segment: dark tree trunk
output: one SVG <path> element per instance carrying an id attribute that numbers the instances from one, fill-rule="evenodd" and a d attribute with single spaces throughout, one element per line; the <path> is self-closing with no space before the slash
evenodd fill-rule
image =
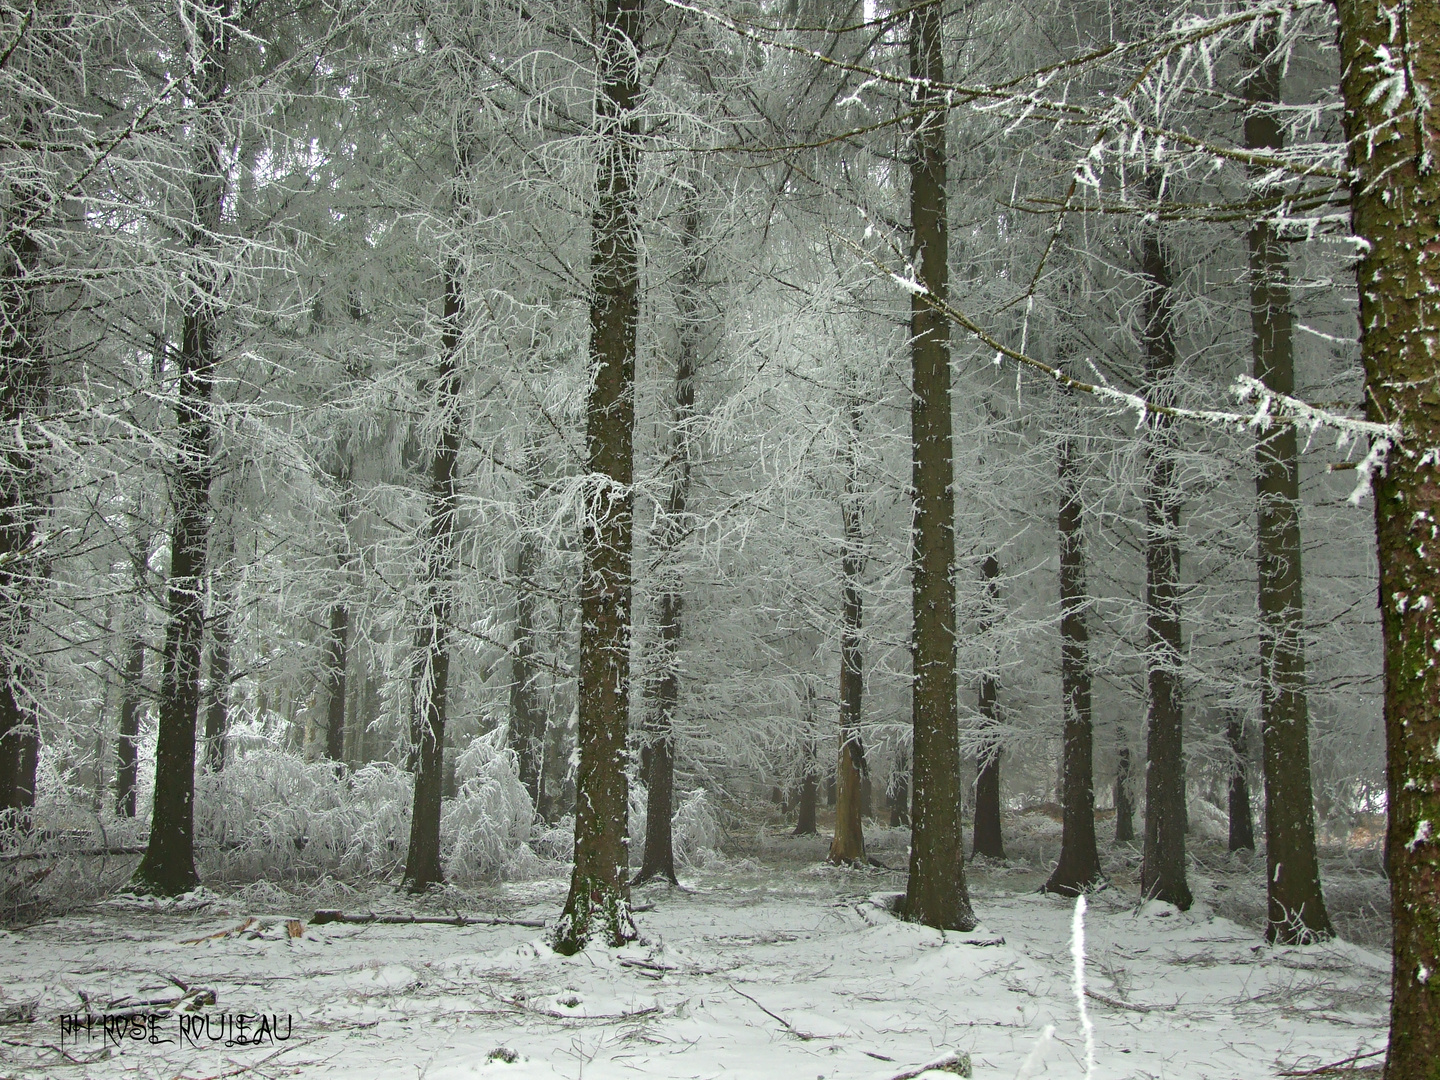
<path id="1" fill-rule="evenodd" d="M 40 269 L 41 249 L 28 220 L 43 213 L 42 195 L 23 182 L 12 186 L 10 213 L 0 217 L 8 243 L 0 252 L 0 380 L 0 425 L 13 432 L 0 459 L 0 821 L 8 817 L 28 824 L 35 793 L 35 775 L 39 741 L 38 720 L 23 664 L 18 661 L 31 620 L 31 609 L 45 575 L 44 560 L 37 548 L 44 496 L 43 464 L 38 454 L 28 447 L 21 433 L 24 422 L 40 420 L 49 397 L 50 367 L 41 339 L 40 301 L 26 276 Z"/>
<path id="2" fill-rule="evenodd" d="M 1000 721 L 998 710 L 998 681 L 993 673 L 987 671 L 981 675 L 977 696 L 978 711 L 981 717 L 981 748 L 976 761 L 977 771 L 975 791 L 974 840 L 973 855 L 1004 859 L 1001 806 L 1000 767 L 1002 744 L 998 732 Z M 1000 569 L 998 561 L 992 553 L 982 561 L 982 574 L 985 580 L 985 613 L 982 619 L 982 632 L 990 630 L 998 614 L 998 580 Z"/>
<path id="3" fill-rule="evenodd" d="M 229 565 L 236 549 L 233 528 L 227 532 L 224 558 L 214 585 L 214 605 L 208 620 L 210 631 L 210 662 L 204 739 L 206 765 L 213 773 L 222 770 L 225 763 L 231 688 L 231 661 L 233 637 L 231 620 L 234 586 Z"/>
<path id="4" fill-rule="evenodd" d="M 341 599 L 331 605 L 325 655 L 327 706 L 326 755 L 332 761 L 341 762 L 345 760 L 345 735 L 350 613 L 348 603 Z"/>
<path id="5" fill-rule="evenodd" d="M 416 894 L 444 881 L 440 858 L 440 832 L 449 674 L 449 630 L 454 542 L 458 512 L 457 460 L 461 436 L 460 395 L 462 376 L 459 353 L 462 330 L 463 302 L 458 266 L 448 264 L 443 275 L 444 293 L 440 353 L 435 382 L 438 408 L 441 414 L 440 435 L 430 461 L 428 525 L 424 572 L 428 590 L 428 610 L 415 638 L 413 724 L 415 767 L 411 831 L 403 881 L 408 890 Z"/>
<path id="6" fill-rule="evenodd" d="M 802 742 L 801 782 L 799 793 L 797 823 L 792 836 L 813 835 L 818 832 L 817 813 L 819 774 L 815 736 L 815 692 L 813 686 L 806 684 L 806 712 Z"/>
<path id="7" fill-rule="evenodd" d="M 530 532 L 525 530 L 520 537 L 515 560 L 515 621 L 511 649 L 511 680 L 509 694 L 510 713 L 508 743 L 517 756 L 519 776 L 538 812 L 541 806 L 540 786 L 547 715 L 537 700 L 535 654 L 536 610 L 534 577 L 539 565 L 539 548 Z M 530 490 L 534 498 L 535 488 L 532 484 Z"/>
<path id="8" fill-rule="evenodd" d="M 1062 705 L 1064 710 L 1063 759 L 1061 798 L 1063 817 L 1062 845 L 1059 861 L 1043 889 L 1072 897 L 1093 887 L 1102 877 L 1097 848 L 1094 811 L 1093 738 L 1090 671 L 1088 665 L 1088 633 L 1084 615 L 1087 604 L 1084 541 L 1082 529 L 1082 470 L 1073 441 L 1066 439 L 1061 444 L 1058 460 L 1060 503 L 1058 518 L 1060 565 Z"/>
<path id="9" fill-rule="evenodd" d="M 571 749 L 567 722 L 559 717 L 551 717 L 547 724 L 544 756 L 541 765 L 538 812 L 543 821 L 553 824 L 570 811 L 565 794 L 567 766 Z"/>
<path id="10" fill-rule="evenodd" d="M 911 295 L 912 403 L 912 693 L 913 759 L 912 838 L 904 916 L 909 920 L 944 929 L 971 929 L 976 923 L 965 882 L 959 802 L 959 739 L 955 641 L 953 448 L 950 376 L 949 321 L 920 295 Z M 910 208 L 915 262 L 928 295 L 948 302 L 948 261 L 946 109 L 939 107 L 944 92 L 935 85 L 944 81 L 942 8 L 923 4 L 909 13 L 909 56 L 916 116 L 909 147 Z"/>
<path id="11" fill-rule="evenodd" d="M 1284 944 L 1301 944 L 1334 936 L 1321 891 L 1315 836 L 1306 693 L 1297 434 L 1292 424 L 1280 424 L 1263 434 L 1257 445 L 1258 576 L 1260 617 L 1261 703 L 1266 818 L 1268 905 L 1266 941 Z M 1248 235 L 1254 377 L 1278 393 L 1294 396 L 1295 382 L 1287 253 L 1271 222 L 1260 218 L 1251 225 Z M 1274 24 L 1268 22 L 1254 41 L 1254 65 L 1246 89 L 1253 108 L 1245 121 L 1246 148 L 1273 154 L 1284 149 L 1284 134 L 1271 107 L 1281 104 L 1281 57 L 1273 54 L 1278 40 Z M 1266 171 L 1252 167 L 1256 180 Z"/>
<path id="12" fill-rule="evenodd" d="M 840 715 L 840 741 L 837 774 L 836 824 L 828 859 L 835 864 L 863 864 L 866 858 L 863 833 L 864 785 L 868 772 L 859 728 L 863 704 L 863 660 L 860 641 L 863 614 L 860 581 L 863 565 L 862 511 L 860 506 L 857 447 L 859 423 L 858 401 L 851 395 L 847 405 L 849 420 L 846 485 L 841 508 L 844 543 L 842 558 L 842 594 L 839 697 Z"/>
<path id="13" fill-rule="evenodd" d="M 634 378 L 638 308 L 638 240 L 635 220 L 638 153 L 639 56 L 642 45 L 642 0 L 606 0 L 599 44 L 600 86 L 595 100 L 600 150 L 591 241 L 592 296 L 590 352 L 595 374 L 587 405 L 587 468 L 593 483 L 583 528 L 584 568 L 580 589 L 581 610 L 575 860 L 570 889 L 554 942 L 558 952 L 573 953 L 595 938 L 615 947 L 634 939 L 637 932 L 629 912 L 626 751 L 632 582 Z"/>
<path id="14" fill-rule="evenodd" d="M 1249 786 L 1247 775 L 1247 746 L 1243 715 L 1234 711 L 1227 720 L 1226 738 L 1231 757 L 1228 787 L 1228 803 L 1229 825 L 1228 850 L 1232 852 L 1243 849 L 1254 851 L 1255 845 Z"/>
<path id="15" fill-rule="evenodd" d="M 1117 843 L 1127 843 L 1135 840 L 1134 823 L 1134 808 L 1131 751 L 1128 743 L 1121 741 L 1117 749 L 1117 764 L 1113 790 L 1113 799 L 1115 810 L 1115 839 Z M 1121 740 L 1125 739 L 1122 731 Z"/>
<path id="16" fill-rule="evenodd" d="M 137 550 L 133 562 L 134 592 L 129 613 L 125 620 L 125 656 L 122 678 L 115 791 L 117 816 L 134 818 L 137 811 L 136 787 L 138 778 L 137 739 L 144 692 L 143 680 L 145 660 L 145 598 L 147 585 L 150 538 L 148 533 L 141 532 L 137 539 Z"/>
<path id="17" fill-rule="evenodd" d="M 234 12 L 229 0 L 196 9 L 188 96 L 203 109 L 195 124 L 192 193 L 195 217 L 186 244 L 201 265 L 201 278 L 188 282 L 183 301 L 182 333 L 177 359 L 177 395 L 178 459 L 172 475 L 171 563 L 167 589 L 167 622 L 162 659 L 155 785 L 148 848 L 134 875 L 134 888 L 143 893 L 174 896 L 198 885 L 193 852 L 194 771 L 204 622 L 203 588 L 210 524 L 213 424 L 211 409 L 218 354 L 216 338 L 221 309 L 205 260 L 213 253 L 221 221 L 226 185 L 225 149 L 216 111 L 226 94 L 226 63 L 231 33 L 226 22 Z"/>
<path id="18" fill-rule="evenodd" d="M 1387 848 L 1393 915 L 1393 978 L 1386 1080 L 1440 1077 L 1440 884 L 1440 757 L 1440 667 L 1434 666 L 1434 641 L 1440 638 L 1440 545 L 1435 542 L 1440 510 L 1440 464 L 1429 449 L 1440 445 L 1440 405 L 1435 390 L 1434 328 L 1440 320 L 1435 221 L 1440 211 L 1440 174 L 1434 158 L 1440 147 L 1440 116 L 1428 102 L 1440 84 L 1440 4 L 1412 2 L 1397 10 L 1376 0 L 1340 0 L 1337 6 L 1345 128 L 1355 180 L 1351 185 L 1354 233 L 1365 240 L 1358 268 L 1362 357 L 1369 419 L 1399 426 L 1401 445 L 1390 449 L 1387 468 L 1374 479 L 1385 672 L 1388 821 Z M 1375 58 L 1402 56 L 1403 82 Z"/>
<path id="19" fill-rule="evenodd" d="M 907 827 L 909 823 L 909 755 L 903 748 L 897 756 L 891 783 L 890 814 L 889 824 L 893 828 Z"/>
<path id="20" fill-rule="evenodd" d="M 1169 416 L 1154 414 L 1148 420 L 1144 492 L 1146 579 L 1147 752 L 1145 822 L 1141 883 L 1142 895 L 1188 909 L 1193 900 L 1185 877 L 1185 784 L 1180 667 L 1182 662 L 1179 584 L 1180 559 L 1179 522 L 1182 494 L 1174 483 L 1176 440 Z M 1177 363 L 1170 264 L 1155 228 L 1147 228 L 1142 241 L 1142 272 L 1144 280 L 1144 384 L 1152 399 L 1166 404 L 1174 395 L 1169 383 Z"/>
<path id="21" fill-rule="evenodd" d="M 680 322 L 674 386 L 675 401 L 670 446 L 670 485 L 655 553 L 659 570 L 656 620 L 658 674 L 646 713 L 646 742 L 650 757 L 647 781 L 647 819 L 642 864 L 634 885 L 661 876 L 676 882 L 672 841 L 674 721 L 679 699 L 679 672 L 678 653 L 683 607 L 682 583 L 672 563 L 685 534 L 684 520 L 691 484 L 690 437 L 694 417 L 695 379 L 700 347 L 699 294 L 704 264 L 698 241 L 699 217 L 693 209 L 686 212 L 681 233 L 681 250 L 687 261 L 681 273 L 676 301 Z"/>

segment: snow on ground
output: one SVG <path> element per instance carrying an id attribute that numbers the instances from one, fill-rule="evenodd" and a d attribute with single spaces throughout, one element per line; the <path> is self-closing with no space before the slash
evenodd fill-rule
<path id="1" fill-rule="evenodd" d="M 1034 876 L 980 869 L 972 874 L 972 895 L 983 926 L 970 934 L 946 934 L 896 921 L 876 896 L 903 887 L 899 873 L 740 859 L 696 871 L 681 887 L 637 889 L 636 902 L 656 905 L 637 917 L 646 943 L 562 958 L 547 947 L 543 931 L 517 926 L 311 925 L 312 911 L 242 898 L 267 895 L 254 889 L 177 911 L 117 900 L 0 936 L 0 1075 L 15 1077 L 213 1078 L 244 1075 L 459 1080 L 466 1078 L 750 1077 L 771 1080 L 885 1080 L 953 1050 L 972 1055 L 975 1077 L 1082 1077 L 1085 1057 L 1069 952 L 1073 903 L 1033 892 Z M 1184 915 L 1156 904 L 1137 911 L 1133 895 L 1116 887 L 1092 896 L 1086 920 L 1088 1007 L 1095 1029 L 1095 1077 L 1249 1080 L 1345 1059 L 1385 1047 L 1388 959 L 1343 941 L 1304 949 L 1268 949 L 1254 931 L 1213 915 L 1203 902 Z M 99 1031 L 61 1034 L 61 1014 L 116 1012 L 141 1002 L 176 998 L 181 987 L 215 990 L 217 1001 L 188 1016 L 210 1016 L 210 1034 L 221 1036 L 220 1017 L 239 1013 L 276 1015 L 280 1040 L 227 1047 L 187 1018 L 195 1047 L 181 1040 L 177 1014 L 156 1022 L 157 1043 L 124 1034 L 117 1047 Z M 563 901 L 567 880 L 557 876 L 444 896 L 469 914 L 554 919 Z M 348 910 L 433 911 L 440 905 L 380 888 L 346 903 Z M 290 938 L 286 918 L 304 921 L 303 937 Z M 254 919 L 245 933 L 211 937 Z"/>

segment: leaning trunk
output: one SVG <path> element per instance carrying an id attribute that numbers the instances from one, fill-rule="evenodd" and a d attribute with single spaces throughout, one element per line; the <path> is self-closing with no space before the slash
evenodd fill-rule
<path id="1" fill-rule="evenodd" d="M 970 929 L 976 924 L 965 883 L 959 802 L 959 751 L 955 641 L 953 452 L 948 321 L 927 299 L 948 300 L 947 160 L 943 79 L 942 8 L 923 4 L 909 13 L 909 54 L 916 118 L 910 140 L 910 203 L 914 256 L 927 296 L 911 294 L 912 424 L 912 694 L 913 760 L 912 839 L 904 917 L 936 928 Z"/>
<path id="2" fill-rule="evenodd" d="M 594 379 L 587 403 L 587 468 L 592 486 L 584 517 L 579 678 L 577 803 L 575 857 L 570 890 L 555 938 L 556 950 L 573 954 L 595 937 L 617 947 L 637 936 L 629 910 L 626 751 L 628 722 L 633 480 L 634 385 L 638 304 L 638 240 L 635 220 L 638 149 L 639 56 L 642 36 L 642 0 L 607 0 L 599 44 L 599 90 L 595 104 L 600 146 L 591 242 L 592 299 L 590 348 Z"/>
<path id="3" fill-rule="evenodd" d="M 1389 825 L 1387 847 L 1393 918 L 1393 976 L 1387 1080 L 1440 1077 L 1440 866 L 1440 759 L 1440 668 L 1433 663 L 1434 643 L 1440 636 L 1440 543 L 1440 463 L 1430 448 L 1440 446 L 1440 405 L 1435 392 L 1434 327 L 1440 323 L 1437 218 L 1440 213 L 1440 119 L 1431 104 L 1440 88 L 1440 5 L 1421 2 L 1389 7 L 1376 0 L 1340 0 L 1338 6 L 1345 130 L 1350 149 L 1353 230 L 1364 241 L 1358 269 L 1362 358 L 1370 420 L 1398 426 L 1401 440 L 1374 484 L 1384 651 Z"/>
<path id="4" fill-rule="evenodd" d="M 1181 659 L 1179 518 L 1181 495 L 1174 482 L 1176 441 L 1169 417 L 1158 412 L 1148 419 L 1146 472 L 1142 497 L 1145 516 L 1146 599 L 1147 749 L 1145 825 L 1141 882 L 1142 895 L 1188 909 L 1192 900 L 1185 873 L 1185 776 L 1182 740 Z M 1157 232 L 1148 227 L 1142 241 L 1144 293 L 1144 382 L 1152 399 L 1165 403 L 1173 396 L 1168 380 L 1174 373 L 1177 357 L 1173 323 L 1173 300 L 1170 267 Z"/>
<path id="5" fill-rule="evenodd" d="M 1265 940 L 1277 944 L 1301 944 L 1334 936 L 1320 887 L 1312 795 L 1305 670 L 1297 432 L 1292 424 L 1280 424 L 1263 434 L 1257 445 L 1258 582 L 1260 621 L 1260 703 L 1264 768 L 1268 911 Z M 1295 382 L 1287 253 L 1270 220 L 1257 219 L 1248 234 L 1254 376 L 1276 393 L 1294 396 Z M 1280 105 L 1281 62 L 1274 23 L 1267 23 L 1253 44 L 1257 62 L 1246 89 L 1253 111 L 1245 120 L 1246 148 L 1276 156 L 1284 148 L 1284 137 L 1273 108 Z M 1262 177 L 1266 171 L 1255 166 L 1251 173 Z"/>
<path id="6" fill-rule="evenodd" d="M 458 266 L 449 265 L 443 273 L 444 293 L 440 353 L 436 381 L 437 404 L 442 418 L 439 439 L 431 458 L 425 573 L 429 598 L 424 621 L 417 631 L 413 667 L 414 795 L 410 838 L 403 880 L 409 891 L 419 893 L 443 880 L 439 849 L 449 668 L 449 630 L 454 541 L 458 511 L 457 463 L 461 434 L 459 403 L 462 374 L 459 359 L 463 305 Z"/>
<path id="7" fill-rule="evenodd" d="M 1064 710 L 1062 798 L 1063 831 L 1060 858 L 1043 889 L 1072 897 L 1083 892 L 1101 880 L 1094 816 L 1093 745 L 1090 674 L 1088 664 L 1088 634 L 1084 614 L 1086 606 L 1084 548 L 1082 529 L 1081 472 L 1072 440 L 1065 439 L 1060 447 L 1058 467 L 1061 500 L 1058 518 L 1060 564 L 1062 705 Z"/>

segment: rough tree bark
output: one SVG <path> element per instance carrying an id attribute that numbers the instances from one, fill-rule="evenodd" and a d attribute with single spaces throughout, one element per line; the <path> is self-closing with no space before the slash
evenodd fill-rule
<path id="1" fill-rule="evenodd" d="M 151 535 L 142 529 L 136 538 L 136 549 L 132 556 L 133 592 L 124 619 L 125 656 L 122 678 L 118 737 L 116 747 L 117 761 L 115 791 L 117 817 L 136 817 L 138 769 L 137 739 L 144 692 L 143 680 L 145 661 L 145 620 Z"/>
<path id="2" fill-rule="evenodd" d="M 226 756 L 226 743 L 229 721 L 231 682 L 231 659 L 233 639 L 232 621 L 234 590 L 233 574 L 229 565 L 233 559 L 236 545 L 232 519 L 227 525 L 224 544 L 213 585 L 213 605 L 207 621 L 210 633 L 210 659 L 204 737 L 206 767 L 215 772 L 222 771 Z"/>
<path id="3" fill-rule="evenodd" d="M 349 585 L 353 557 L 350 547 L 350 523 L 353 516 L 351 485 L 353 461 L 349 451 L 342 448 L 338 451 L 335 469 L 332 475 L 338 494 L 341 532 L 336 544 L 337 578 L 338 595 L 331 604 L 325 651 L 325 663 L 327 702 L 326 755 L 333 762 L 345 761 L 345 744 L 350 633 L 350 607 L 345 593 Z"/>
<path id="4" fill-rule="evenodd" d="M 428 591 L 427 606 L 415 638 L 413 728 L 415 748 L 414 793 L 410 838 L 403 880 L 406 889 L 417 894 L 444 880 L 440 859 L 440 831 L 449 673 L 449 631 L 455 536 L 458 513 L 457 459 L 461 440 L 460 395 L 462 376 L 459 356 L 464 308 L 459 266 L 448 263 L 443 272 L 443 300 L 440 349 L 435 378 L 436 407 L 441 418 L 439 436 L 429 464 L 429 503 L 424 573 Z"/>
<path id="5" fill-rule="evenodd" d="M 1257 444 L 1258 604 L 1260 615 L 1260 704 L 1264 770 L 1268 910 L 1265 940 L 1283 944 L 1304 944 L 1334 936 L 1323 900 L 1316 847 L 1306 691 L 1297 432 L 1292 424 L 1278 424 L 1262 435 Z M 1253 376 L 1278 393 L 1294 395 L 1295 379 L 1287 251 L 1271 220 L 1259 217 L 1247 230 L 1251 305 Z M 1251 46 L 1254 64 L 1245 89 L 1252 106 L 1243 123 L 1246 148 L 1275 155 L 1284 148 L 1284 132 L 1272 107 L 1281 104 L 1282 56 L 1276 53 L 1278 37 L 1274 22 L 1265 23 Z M 1268 170 L 1252 166 L 1252 176 L 1258 181 Z"/>
<path id="6" fill-rule="evenodd" d="M 593 486 L 584 518 L 579 677 L 577 797 L 575 855 L 570 890 L 555 936 L 555 949 L 569 955 L 596 938 L 617 947 L 637 936 L 629 910 L 626 750 L 632 589 L 634 388 L 639 276 L 635 186 L 639 152 L 636 110 L 640 97 L 639 60 L 642 43 L 642 0 L 605 0 L 603 24 L 599 29 L 596 116 L 600 148 L 591 241 L 591 358 L 594 380 L 587 403 L 587 467 Z"/>
<path id="7" fill-rule="evenodd" d="M 1000 765 L 1002 746 L 998 731 L 1000 724 L 998 708 L 998 678 L 987 669 L 980 677 L 977 695 L 977 706 L 981 719 L 981 735 L 976 767 L 973 855 L 1004 859 L 1000 787 Z M 995 555 L 989 554 L 982 562 L 982 575 L 984 579 L 984 613 L 981 620 L 982 633 L 990 630 L 998 614 L 998 581 L 1000 567 Z"/>
<path id="8" fill-rule="evenodd" d="M 1243 715 L 1236 710 L 1227 718 L 1226 733 L 1227 747 L 1231 756 L 1228 786 L 1228 850 L 1232 852 L 1239 850 L 1254 850 L 1255 844 L 1247 769 L 1247 745 Z"/>
<path id="9" fill-rule="evenodd" d="M 681 255 L 686 261 L 679 278 L 676 300 L 679 325 L 674 391 L 675 397 L 669 455 L 670 482 L 655 554 L 658 567 L 656 624 L 658 675 L 649 694 L 646 712 L 646 747 L 649 753 L 646 827 L 642 865 L 633 882 L 637 885 L 661 875 L 675 883 L 672 835 L 674 750 L 674 719 L 679 700 L 678 650 L 683 608 L 682 582 L 671 562 L 685 534 L 684 520 L 691 484 L 691 429 L 694 421 L 695 379 L 700 347 L 699 290 L 705 262 L 699 243 L 699 214 L 691 208 L 685 214 L 681 229 Z"/>
<path id="10" fill-rule="evenodd" d="M 955 640 L 953 451 L 948 320 L 920 295 L 911 294 L 912 426 L 912 708 L 913 744 L 912 841 L 904 916 L 909 920 L 944 929 L 971 929 L 976 923 L 965 882 L 959 801 L 959 739 Z M 941 301 L 948 300 L 947 152 L 945 94 L 935 86 L 944 80 L 942 7 L 928 4 L 911 9 L 908 19 L 910 73 L 917 81 L 912 98 L 917 112 L 909 147 L 910 208 L 915 262 L 927 293 Z"/>
<path id="11" fill-rule="evenodd" d="M 1157 413 L 1148 419 L 1144 489 L 1146 581 L 1147 763 L 1145 775 L 1146 798 L 1141 890 L 1144 897 L 1168 902 L 1185 911 L 1193 902 L 1185 873 L 1185 773 L 1182 738 L 1180 585 L 1179 517 L 1182 496 L 1174 481 L 1176 438 L 1169 417 Z M 1144 384 L 1152 399 L 1165 403 L 1174 396 L 1168 382 L 1177 364 L 1171 273 L 1168 258 L 1155 227 L 1145 229 L 1142 240 Z"/>
<path id="12" fill-rule="evenodd" d="M 1043 887 L 1046 891 L 1074 897 L 1102 880 L 1095 830 L 1093 766 L 1093 737 L 1090 672 L 1088 665 L 1088 634 L 1085 622 L 1086 595 L 1084 539 L 1082 529 L 1082 469 L 1074 440 L 1063 439 L 1057 456 L 1060 497 L 1058 520 L 1060 565 L 1062 706 L 1064 710 L 1062 797 L 1063 828 L 1059 862 Z"/>
<path id="13" fill-rule="evenodd" d="M 857 445 L 860 421 L 858 400 L 851 391 L 846 404 L 848 417 L 846 482 L 841 504 L 843 536 L 839 698 L 840 722 L 835 829 L 827 860 L 835 864 L 863 864 L 866 859 L 863 830 L 863 785 L 868 772 L 859 726 L 863 707 L 863 660 L 860 642 L 863 613 L 860 580 L 864 562 L 862 509 L 860 503 Z"/>
<path id="14" fill-rule="evenodd" d="M 210 523 L 213 423 L 211 408 L 219 352 L 216 340 L 221 311 L 211 259 L 226 194 L 226 150 L 218 112 L 226 92 L 226 71 L 234 0 L 222 0 L 194 8 L 187 94 L 200 110 L 194 126 L 191 190 L 194 212 L 184 244 L 193 257 L 182 296 L 182 331 L 176 362 L 177 457 L 171 480 L 172 515 L 170 572 L 167 589 L 167 621 L 162 661 L 154 800 L 148 846 L 132 880 L 137 892 L 176 896 L 199 884 L 193 857 L 194 772 L 204 614 L 203 586 Z"/>
<path id="15" fill-rule="evenodd" d="M 1354 233 L 1365 240 L 1358 268 L 1362 357 L 1369 419 L 1399 426 L 1401 435 L 1374 487 L 1385 664 L 1385 709 L 1389 822 L 1387 844 L 1393 916 L 1393 980 L 1386 1080 L 1440 1078 L 1440 920 L 1440 759 L 1440 666 L 1435 665 L 1433 643 L 1440 635 L 1440 520 L 1440 464 L 1433 449 L 1440 445 L 1440 397 L 1434 377 L 1440 279 L 1437 217 L 1440 213 L 1440 119 L 1432 105 L 1440 93 L 1440 5 L 1423 1 L 1386 5 L 1377 0 L 1338 0 L 1345 133 L 1355 178 L 1351 186 Z"/>

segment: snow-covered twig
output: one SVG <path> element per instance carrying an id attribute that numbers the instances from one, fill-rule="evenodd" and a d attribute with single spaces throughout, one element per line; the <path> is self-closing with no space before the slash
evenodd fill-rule
<path id="1" fill-rule="evenodd" d="M 1080 1021 L 1084 1036 L 1085 1054 L 1085 1080 L 1091 1080 L 1094 1068 L 1094 1026 L 1088 1015 L 1086 1004 L 1085 971 L 1085 935 L 1084 918 L 1086 910 L 1086 900 L 1083 893 L 1077 896 L 1072 922 L 1071 952 L 1073 963 L 1074 988 Z"/>

